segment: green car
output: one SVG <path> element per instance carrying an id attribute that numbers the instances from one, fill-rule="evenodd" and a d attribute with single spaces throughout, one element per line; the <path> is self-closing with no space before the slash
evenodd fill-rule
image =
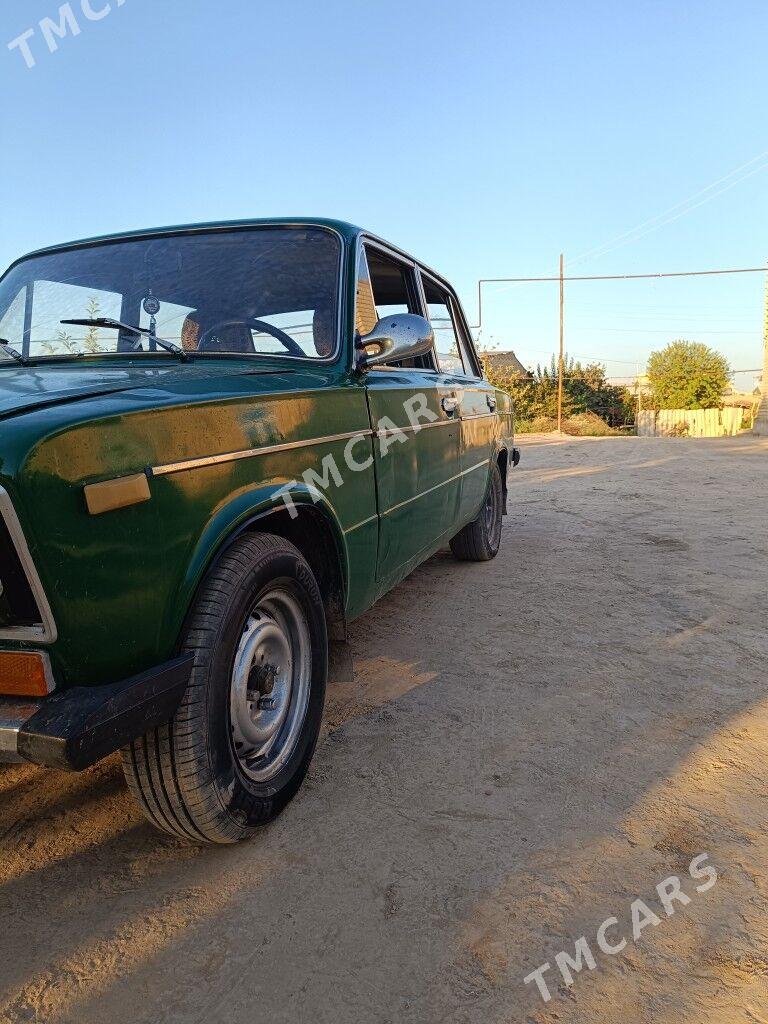
<path id="1" fill-rule="evenodd" d="M 88 240 L 38 251 L 14 263 L 0 281 L 0 760 L 79 770 L 120 749 L 128 786 L 151 822 L 173 835 L 197 842 L 228 843 L 246 838 L 285 807 L 304 779 L 318 737 L 330 664 L 342 664 L 348 623 L 447 543 L 459 559 L 490 560 L 499 550 L 509 471 L 517 463 L 510 398 L 486 382 L 457 296 L 446 280 L 394 247 L 351 225 L 335 221 L 286 219 L 175 227 Z"/>

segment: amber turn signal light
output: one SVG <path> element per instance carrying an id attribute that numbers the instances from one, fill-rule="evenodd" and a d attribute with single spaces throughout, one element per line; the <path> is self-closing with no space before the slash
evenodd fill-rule
<path id="1" fill-rule="evenodd" d="M 0 696 L 46 697 L 53 688 L 53 683 L 49 659 L 46 654 L 39 652 L 16 652 L 0 651 Z"/>

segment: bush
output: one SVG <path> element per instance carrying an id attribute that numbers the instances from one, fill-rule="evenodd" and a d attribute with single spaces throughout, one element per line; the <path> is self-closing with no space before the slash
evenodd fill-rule
<path id="1" fill-rule="evenodd" d="M 570 417 L 563 422 L 563 432 L 573 436 L 588 436 L 597 437 L 612 436 L 618 434 L 617 430 L 609 426 L 602 418 L 591 412 L 585 412 Z"/>
<path id="2" fill-rule="evenodd" d="M 587 412 L 568 417 L 563 421 L 563 433 L 573 436 L 590 436 L 595 437 L 614 436 L 619 434 L 618 430 L 609 426 L 602 418 L 591 412 Z M 557 418 L 546 416 L 538 416 L 531 419 L 517 421 L 515 425 L 516 433 L 522 434 L 533 433 L 549 433 L 557 430 Z"/>
<path id="3" fill-rule="evenodd" d="M 563 414 L 565 418 L 589 412 L 597 415 L 612 426 L 626 423 L 634 417 L 634 400 L 628 389 L 607 384 L 604 365 L 596 364 L 582 365 L 571 358 L 566 358 L 563 385 Z M 543 425 L 542 420 L 556 420 L 557 412 L 559 375 L 557 363 L 553 357 L 550 366 L 539 366 L 527 377 L 497 369 L 486 363 L 486 375 L 494 386 L 505 391 L 512 397 L 520 432 L 556 429 L 549 424 Z"/>
<path id="4" fill-rule="evenodd" d="M 674 425 L 668 432 L 668 436 L 673 437 L 689 437 L 689 427 L 688 423 L 681 422 Z"/>
<path id="5" fill-rule="evenodd" d="M 516 433 L 548 433 L 557 430 L 557 420 L 551 417 L 543 416 L 539 416 L 532 419 L 516 421 L 515 426 Z"/>

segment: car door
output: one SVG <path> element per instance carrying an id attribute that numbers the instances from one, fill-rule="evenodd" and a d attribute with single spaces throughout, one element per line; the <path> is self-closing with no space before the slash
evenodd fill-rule
<path id="1" fill-rule="evenodd" d="M 435 334 L 435 348 L 438 365 L 443 373 L 448 375 L 459 399 L 459 414 L 461 422 L 459 464 L 460 477 L 457 528 L 474 519 L 482 506 L 488 482 L 489 461 L 493 454 L 496 434 L 496 398 L 494 388 L 484 379 L 457 299 L 450 289 L 426 271 L 421 271 L 421 278 L 427 312 Z"/>
<path id="2" fill-rule="evenodd" d="M 377 577 L 386 587 L 402 577 L 447 538 L 457 519 L 459 500 L 459 446 L 460 438 L 459 399 L 452 375 L 438 372 L 432 354 L 370 369 L 366 377 L 366 388 L 371 419 L 375 435 L 375 466 L 380 528 Z M 398 312 L 424 313 L 414 265 L 376 243 L 367 242 L 360 248 L 357 281 L 357 332 L 366 335 L 381 317 Z"/>

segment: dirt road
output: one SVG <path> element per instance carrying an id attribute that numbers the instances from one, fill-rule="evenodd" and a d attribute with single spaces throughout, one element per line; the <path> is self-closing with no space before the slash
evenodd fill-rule
<path id="1" fill-rule="evenodd" d="M 16 1022 L 153 1022 L 506 1024 L 510 1022 L 704 1024 L 768 1020 L 768 441 L 741 438 L 704 441 L 623 438 L 523 444 L 523 462 L 513 475 L 502 553 L 491 565 L 460 564 L 441 553 L 352 626 L 356 682 L 331 689 L 327 727 L 305 789 L 284 815 L 249 846 L 216 850 L 187 848 L 152 831 L 133 808 L 114 758 L 81 776 L 43 773 L 32 767 L 0 766 L 0 1020 Z M 585 936 L 596 961 L 565 988 L 554 957 Z M 690 860 L 705 852 L 718 869 L 717 884 L 700 894 L 687 873 Z M 666 916 L 654 886 L 677 874 L 690 901 Z M 629 906 L 638 896 L 658 918 L 633 942 Z M 551 1002 L 522 978 L 547 961 Z M 611 917 L 610 943 L 629 938 L 617 956 L 599 950 L 595 933 Z"/>

